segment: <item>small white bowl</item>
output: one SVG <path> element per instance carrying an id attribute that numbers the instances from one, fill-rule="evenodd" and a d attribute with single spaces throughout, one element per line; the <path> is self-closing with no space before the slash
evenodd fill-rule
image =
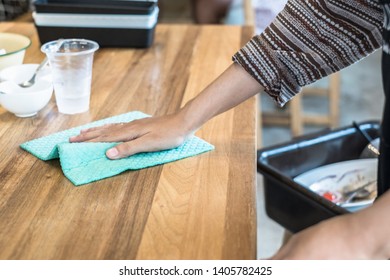
<path id="1" fill-rule="evenodd" d="M 17 65 L 8 67 L 0 71 L 0 82 L 3 81 L 12 81 L 18 84 L 28 80 L 32 77 L 39 64 L 20 64 L 22 65 Z M 50 82 L 52 81 L 51 75 L 51 71 L 49 65 L 47 64 L 46 66 L 41 69 L 38 73 L 36 77 L 36 80 L 44 79 Z"/>
<path id="2" fill-rule="evenodd" d="M 22 64 L 24 59 L 25 51 L 31 44 L 31 40 L 27 37 L 23 35 L 11 33 L 0 33 L 0 70 L 13 65 L 17 65 Z"/>
<path id="3" fill-rule="evenodd" d="M 5 81 L 0 83 L 0 91 L 5 93 L 0 93 L 0 104 L 7 110 L 13 113 L 19 117 L 31 117 L 35 115 L 43 108 L 47 105 L 51 98 L 53 91 L 53 86 L 51 82 L 46 80 L 41 79 L 36 81 L 34 85 L 28 88 L 21 88 L 15 83 L 11 81 Z"/>

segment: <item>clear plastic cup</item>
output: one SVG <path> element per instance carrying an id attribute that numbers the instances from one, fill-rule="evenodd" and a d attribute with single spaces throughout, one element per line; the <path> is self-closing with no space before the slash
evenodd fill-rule
<path id="1" fill-rule="evenodd" d="M 41 51 L 45 53 L 48 58 L 51 69 L 56 101 L 59 112 L 66 114 L 75 114 L 85 112 L 89 110 L 91 87 L 93 58 L 94 52 L 100 47 L 97 43 L 93 41 L 82 39 L 60 39 L 62 40 L 48 42 L 41 47 Z"/>

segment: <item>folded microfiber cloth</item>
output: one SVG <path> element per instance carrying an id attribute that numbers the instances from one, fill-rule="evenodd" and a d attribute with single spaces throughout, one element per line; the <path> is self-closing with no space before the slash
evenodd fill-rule
<path id="1" fill-rule="evenodd" d="M 21 148 L 29 152 L 41 160 L 49 160 L 59 158 L 64 175 L 76 186 L 92 182 L 119 174 L 127 170 L 135 170 L 162 164 L 174 161 L 209 151 L 215 148 L 212 145 L 201 139 L 195 136 L 191 137 L 178 147 L 173 149 L 156 152 L 141 153 L 123 159 L 115 160 L 108 159 L 105 154 L 106 150 L 116 145 L 118 143 L 69 143 L 69 137 L 76 135 L 83 129 L 104 125 L 104 124 L 128 122 L 137 119 L 144 118 L 149 116 L 141 112 L 136 111 L 101 120 L 36 139 L 20 144 Z"/>

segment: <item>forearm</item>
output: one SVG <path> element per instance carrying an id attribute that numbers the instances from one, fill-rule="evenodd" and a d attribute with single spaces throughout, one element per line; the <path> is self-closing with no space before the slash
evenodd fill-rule
<path id="1" fill-rule="evenodd" d="M 360 246 L 367 246 L 367 251 L 369 256 L 373 256 L 376 258 L 390 259 L 390 224 L 389 220 L 390 208 L 390 192 L 387 191 L 370 207 L 366 209 L 355 214 L 354 218 L 359 226 L 361 231 L 364 235 L 362 240 L 360 240 Z"/>
<path id="2" fill-rule="evenodd" d="M 213 82 L 207 87 L 195 98 L 189 101 L 180 111 L 177 115 L 185 122 L 187 131 L 193 132 L 213 117 L 234 107 L 263 90 L 259 83 L 246 72 L 242 67 L 235 63 L 228 68 Z"/>
<path id="3" fill-rule="evenodd" d="M 390 225 L 388 215 L 390 212 L 390 192 L 387 192 L 370 207 L 355 213 L 342 215 L 323 221 L 296 234 L 271 258 L 275 259 L 357 259 L 390 259 Z"/>
<path id="4" fill-rule="evenodd" d="M 111 159 L 118 159 L 142 152 L 151 152 L 175 148 L 181 144 L 187 137 L 201 126 L 208 120 L 217 115 L 239 104 L 262 90 L 261 86 L 242 68 L 238 64 L 233 64 L 195 98 L 190 101 L 180 110 L 175 114 L 157 117 L 144 118 L 130 122 L 88 129 L 81 132 L 80 134 L 70 138 L 70 142 L 122 142 L 115 147 L 110 149 L 106 153 L 107 157 Z"/>

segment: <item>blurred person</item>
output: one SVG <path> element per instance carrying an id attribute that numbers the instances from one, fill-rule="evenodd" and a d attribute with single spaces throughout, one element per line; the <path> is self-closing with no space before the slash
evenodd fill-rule
<path id="1" fill-rule="evenodd" d="M 282 106 L 297 94 L 302 87 L 342 69 L 362 59 L 382 46 L 383 53 L 382 66 L 384 92 L 386 96 L 381 127 L 381 139 L 378 172 L 378 194 L 381 195 L 372 206 L 355 213 L 342 215 L 322 222 L 296 234 L 280 250 L 272 259 L 390 259 L 390 225 L 387 213 L 390 213 L 390 192 L 386 191 L 390 186 L 390 174 L 385 170 L 390 170 L 390 98 L 390 53 L 390 0 L 310 0 L 304 1 L 290 0 L 272 23 L 259 35 L 254 37 L 233 56 L 233 64 L 229 67 L 197 96 L 172 115 L 146 118 L 121 125 L 111 125 L 85 130 L 78 135 L 70 138 L 70 142 L 122 142 L 105 153 L 109 159 L 118 159 L 138 153 L 162 150 L 176 147 L 211 118 L 237 105 L 262 91 L 266 92 L 278 105 Z"/>
<path id="2" fill-rule="evenodd" d="M 226 16 L 231 5 L 234 0 L 191 0 L 192 11 L 193 17 L 195 22 L 201 24 L 217 24 L 221 22 Z"/>
<path id="3" fill-rule="evenodd" d="M 5 21 L 12 20 L 28 11 L 30 5 L 30 1 L 28 0 L 0 0 L 0 21 Z"/>

